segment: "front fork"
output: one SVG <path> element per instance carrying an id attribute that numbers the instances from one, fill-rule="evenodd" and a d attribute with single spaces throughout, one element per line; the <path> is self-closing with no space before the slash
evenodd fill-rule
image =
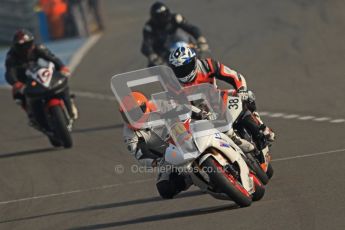
<path id="1" fill-rule="evenodd" d="M 61 107 L 67 122 L 66 124 L 67 128 L 71 133 L 72 130 L 73 120 L 70 116 L 63 99 L 59 98 L 53 98 L 49 100 L 46 106 L 46 110 L 45 108 L 46 113 L 50 110 L 48 109 L 54 106 L 59 106 Z"/>

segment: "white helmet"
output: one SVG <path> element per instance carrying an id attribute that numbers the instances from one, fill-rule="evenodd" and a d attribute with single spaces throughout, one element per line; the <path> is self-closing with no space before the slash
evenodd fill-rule
<path id="1" fill-rule="evenodd" d="M 193 49 L 189 48 L 187 44 L 182 44 L 176 48 L 170 53 L 169 58 L 169 65 L 170 65 L 179 81 L 183 83 L 187 83 L 193 81 L 196 76 L 196 67 L 197 69 L 196 60 L 197 60 L 195 51 Z"/>

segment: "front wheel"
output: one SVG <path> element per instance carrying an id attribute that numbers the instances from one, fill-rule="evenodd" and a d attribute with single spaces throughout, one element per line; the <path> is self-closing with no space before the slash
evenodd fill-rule
<path id="1" fill-rule="evenodd" d="M 264 186 L 256 176 L 252 174 L 251 176 L 253 180 L 255 188 L 255 192 L 253 193 L 252 198 L 253 201 L 257 201 L 262 199 L 265 193 L 265 188 Z"/>
<path id="2" fill-rule="evenodd" d="M 51 144 L 52 145 L 55 147 L 61 147 L 62 146 L 61 142 L 53 137 L 49 136 L 48 137 L 49 141 Z"/>
<path id="3" fill-rule="evenodd" d="M 50 108 L 50 112 L 52 117 L 53 125 L 52 123 L 53 129 L 53 130 L 58 139 L 61 143 L 64 148 L 71 148 L 73 144 L 71 135 L 67 127 L 67 120 L 60 106 L 54 106 Z"/>
<path id="4" fill-rule="evenodd" d="M 250 206 L 252 202 L 252 198 L 248 192 L 231 174 L 226 172 L 220 164 L 212 157 L 208 157 L 202 164 L 202 168 L 205 168 L 208 175 L 209 175 L 211 184 L 218 190 L 226 194 L 237 204 L 242 207 Z"/>

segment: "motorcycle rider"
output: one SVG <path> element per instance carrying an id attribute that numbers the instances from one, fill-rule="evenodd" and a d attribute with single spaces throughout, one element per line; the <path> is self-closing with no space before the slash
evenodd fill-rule
<path id="1" fill-rule="evenodd" d="M 167 129 L 163 128 L 135 128 L 129 123 L 125 112 L 130 113 L 136 108 L 140 108 L 144 115 L 138 119 L 142 122 L 152 119 L 147 115 L 151 112 L 156 111 L 156 107 L 149 101 L 143 93 L 135 91 L 129 96 L 135 99 L 134 103 L 130 100 L 124 99 L 120 108 L 120 112 L 123 118 L 124 122 L 123 135 L 124 141 L 131 155 L 133 155 L 139 162 L 142 166 L 149 167 L 158 167 L 158 177 L 156 183 L 157 190 L 162 198 L 167 199 L 173 198 L 176 195 L 182 191 L 187 189 L 191 186 L 191 182 L 190 178 L 185 176 L 170 168 L 164 164 L 164 154 L 168 145 L 161 137 L 167 137 Z"/>
<path id="2" fill-rule="evenodd" d="M 263 123 L 258 113 L 256 112 L 255 99 L 252 92 L 248 91 L 245 78 L 239 73 L 233 70 L 221 63 L 212 59 L 198 59 L 193 49 L 191 49 L 187 46 L 182 45 L 171 52 L 169 59 L 169 63 L 180 83 L 184 86 L 190 86 L 205 83 L 209 83 L 216 86 L 216 79 L 224 81 L 230 84 L 235 88 L 233 93 L 240 97 L 244 103 L 246 103 L 249 110 L 240 121 L 239 125 L 242 125 L 251 133 L 256 144 L 259 150 L 261 150 L 267 146 L 267 141 L 274 141 L 275 137 L 274 132 Z M 243 145 L 243 139 L 239 140 L 234 136 L 233 136 L 241 149 L 241 141 Z"/>
<path id="3" fill-rule="evenodd" d="M 6 68 L 5 76 L 6 80 L 12 87 L 12 94 L 15 101 L 22 106 L 25 111 L 28 103 L 25 99 L 24 91 L 27 78 L 25 71 L 31 63 L 37 62 L 39 58 L 52 62 L 57 70 L 68 78 L 70 75 L 69 69 L 63 64 L 61 60 L 54 55 L 47 47 L 41 44 L 36 44 L 35 39 L 32 33 L 25 29 L 20 29 L 15 32 L 10 50 L 8 51 L 5 64 Z M 70 115 L 73 119 L 77 119 L 78 114 L 69 93 L 68 87 L 61 95 L 68 111 Z M 40 103 L 32 102 L 31 106 L 36 117 L 36 119 L 44 124 L 40 110 Z M 33 114 L 28 114 L 31 124 L 36 124 L 32 119 Z"/>
<path id="4" fill-rule="evenodd" d="M 163 64 L 165 60 L 161 56 L 162 51 L 165 51 L 163 46 L 165 42 L 167 37 L 174 35 L 179 28 L 191 35 L 196 40 L 201 51 L 207 51 L 209 48 L 205 37 L 203 37 L 199 28 L 187 22 L 185 18 L 181 14 L 175 13 L 171 13 L 168 7 L 164 4 L 160 2 L 155 2 L 151 7 L 150 13 L 151 17 L 146 23 L 143 30 L 143 41 L 141 51 L 149 60 L 149 66 L 153 66 Z"/>

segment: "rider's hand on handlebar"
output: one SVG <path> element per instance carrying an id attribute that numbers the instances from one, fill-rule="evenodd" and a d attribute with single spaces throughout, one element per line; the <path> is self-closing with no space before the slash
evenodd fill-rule
<path id="1" fill-rule="evenodd" d="M 248 90 L 242 88 L 242 89 L 240 88 L 237 92 L 237 96 L 238 96 L 242 99 L 240 100 L 247 101 L 249 97 L 249 95 Z"/>
<path id="2" fill-rule="evenodd" d="M 148 56 L 149 62 L 154 65 L 160 65 L 164 64 L 164 62 L 162 58 L 156 54 L 152 54 Z"/>
<path id="3" fill-rule="evenodd" d="M 64 66 L 63 66 L 60 71 L 61 73 L 62 74 L 67 77 L 70 77 L 71 75 L 71 73 L 68 67 Z"/>
<path id="4" fill-rule="evenodd" d="M 23 95 L 24 93 L 25 85 L 21 82 L 17 81 L 17 82 L 13 84 L 12 91 L 13 97 L 15 98 L 19 95 Z"/>
<path id="5" fill-rule="evenodd" d="M 201 52 L 208 51 L 209 49 L 209 45 L 208 45 L 205 37 L 201 36 L 202 37 L 199 37 L 197 41 L 198 45 L 199 48 Z"/>

